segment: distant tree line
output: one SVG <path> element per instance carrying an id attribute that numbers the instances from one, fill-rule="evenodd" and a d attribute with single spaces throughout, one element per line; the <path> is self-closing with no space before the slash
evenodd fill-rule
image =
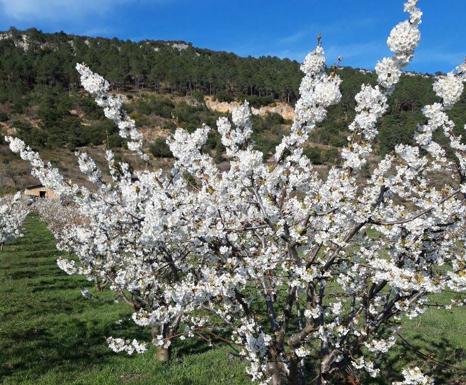
<path id="1" fill-rule="evenodd" d="M 11 28 L 7 33 L 13 38 L 0 40 L 0 80 L 3 85 L 19 87 L 23 91 L 32 90 L 38 85 L 57 86 L 67 90 L 79 87 L 78 77 L 74 67 L 77 62 L 84 62 L 95 71 L 100 73 L 109 80 L 116 89 L 127 90 L 144 88 L 154 90 L 161 93 L 175 93 L 185 95 L 195 92 L 227 99 L 245 96 L 292 102 L 296 99 L 297 90 L 301 77 L 298 62 L 275 57 L 243 58 L 231 53 L 194 48 L 190 44 L 182 42 L 163 42 L 151 41 L 137 42 L 114 39 L 79 37 L 62 33 L 46 34 L 34 29 L 22 32 Z"/>

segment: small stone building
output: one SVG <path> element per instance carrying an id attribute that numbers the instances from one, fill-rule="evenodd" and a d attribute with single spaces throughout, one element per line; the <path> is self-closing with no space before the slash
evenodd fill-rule
<path id="1" fill-rule="evenodd" d="M 54 200 L 58 199 L 58 197 L 52 190 L 48 189 L 42 185 L 40 183 L 39 185 L 35 185 L 27 187 L 24 192 L 24 196 L 31 197 L 35 199 L 50 199 Z"/>

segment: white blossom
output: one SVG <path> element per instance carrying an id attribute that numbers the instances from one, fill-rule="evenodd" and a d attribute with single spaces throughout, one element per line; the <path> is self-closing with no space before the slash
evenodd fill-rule
<path id="1" fill-rule="evenodd" d="M 131 340 L 133 341 L 120 338 L 107 337 L 107 341 L 109 348 L 115 352 L 125 352 L 129 355 L 136 353 L 142 353 L 146 351 L 148 347 L 143 343 L 139 343 L 136 339 Z"/>
<path id="2" fill-rule="evenodd" d="M 458 102 L 464 90 L 463 79 L 460 78 L 452 73 L 450 73 L 445 76 L 442 76 L 437 79 L 433 86 L 433 88 L 437 96 L 443 99 L 443 102 L 446 108 L 448 109 Z"/>
<path id="3" fill-rule="evenodd" d="M 466 148 L 447 113 L 457 99 L 464 80 L 462 68 L 434 82 L 434 90 L 443 101 L 423 107 L 424 121 L 419 123 L 412 145 L 401 145 L 362 172 L 372 153 L 380 119 L 387 112 L 389 97 L 418 44 L 421 15 L 415 0 L 404 3 L 408 18 L 393 29 L 387 42 L 395 55 L 377 62 L 377 85 L 364 84 L 356 95 L 355 119 L 349 125 L 351 135 L 341 153 L 343 165 L 331 167 L 324 176 L 303 153 L 310 132 L 326 119 L 327 109 L 341 100 L 341 77 L 326 68 L 324 51 L 320 44 L 307 56 L 301 68 L 304 74 L 291 130 L 280 142 L 271 161 L 255 148 L 252 138 L 253 130 L 249 105 L 245 103 L 228 118 L 220 118 L 216 125 L 226 152 L 228 167 L 221 170 L 203 148 L 211 129 L 205 125 L 190 133 L 179 127 L 167 141 L 176 161 L 166 169 L 134 171 L 124 162 L 118 163 L 110 151 L 106 156 L 111 180 L 106 182 L 94 161 L 85 154 L 77 154 L 80 167 L 94 187 L 87 188 L 66 182 L 59 172 L 18 139 L 7 138 L 11 149 L 32 164 L 34 175 L 59 194 L 63 206 L 79 215 L 66 214 L 66 222 L 52 228 L 60 249 L 73 255 L 73 259 L 60 258 L 56 263 L 69 274 L 80 274 L 98 285 L 105 285 L 115 292 L 117 297 L 133 306 L 132 320 L 139 326 L 152 329 L 154 346 L 169 350 L 176 338 L 201 338 L 210 342 L 220 328 L 221 340 L 238 346 L 252 380 L 265 384 L 278 377 L 289 377 L 295 364 L 308 365 L 311 355 L 318 363 L 321 383 L 339 373 L 343 362 L 374 377 L 380 375 L 379 365 L 396 341 L 389 336 L 399 331 L 403 317 L 413 318 L 423 313 L 429 304 L 430 294 L 450 290 L 462 294 L 465 290 L 465 234 Z M 118 124 L 121 136 L 129 140 L 129 147 L 142 155 L 142 135 L 123 111 L 121 98 L 110 96 L 108 83 L 82 65 L 78 66 L 85 86 L 108 117 Z M 108 337 L 110 348 L 130 354 L 144 350 L 146 346 L 134 341 Z M 404 384 L 430 384 L 430 380 L 416 369 L 406 369 Z M 448 141 L 436 143 L 434 131 L 441 129 Z M 450 177 L 438 181 L 439 170 Z"/>
<path id="4" fill-rule="evenodd" d="M 413 368 L 409 368 L 403 369 L 402 373 L 404 377 L 404 380 L 400 382 L 395 382 L 391 384 L 395 385 L 433 385 L 434 381 L 429 377 L 423 374 L 417 366 Z"/>
<path id="5" fill-rule="evenodd" d="M 7 196 L 0 199 L 0 247 L 7 242 L 19 237 L 22 236 L 22 225 L 29 212 L 29 210 L 25 203 L 21 198 L 21 194 L 17 193 L 12 197 Z"/>

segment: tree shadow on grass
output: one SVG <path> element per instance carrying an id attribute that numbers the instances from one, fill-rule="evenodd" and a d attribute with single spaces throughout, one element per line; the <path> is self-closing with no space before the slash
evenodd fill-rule
<path id="1" fill-rule="evenodd" d="M 58 338 L 49 330 L 44 328 L 40 329 L 30 329 L 17 333 L 10 334 L 13 344 L 0 352 L 0 361 L 4 362 L 0 368 L 0 377 L 18 374 L 21 372 L 28 372 L 29 375 L 39 376 L 46 373 L 51 370 L 55 370 L 59 367 L 61 371 L 71 371 L 103 361 L 109 353 L 99 348 L 103 342 L 101 337 L 96 339 L 95 337 L 91 339 L 80 336 L 76 336 L 64 335 Z M 75 326 L 83 326 L 75 322 Z"/>
<path id="2" fill-rule="evenodd" d="M 41 327 L 26 325 L 22 330 L 20 326 L 15 330 L 9 332 L 7 336 L 2 336 L 0 348 L 0 378 L 27 373 L 29 377 L 38 377 L 50 371 L 75 372 L 91 366 L 104 365 L 113 353 L 108 347 L 105 341 L 106 336 L 116 335 L 134 338 L 141 337 L 142 331 L 124 329 L 113 322 L 101 322 L 94 320 L 69 319 L 61 324 Z"/>
<path id="3" fill-rule="evenodd" d="M 181 358 L 195 354 L 202 354 L 215 348 L 229 346 L 223 341 L 231 340 L 231 331 L 226 330 L 214 329 L 212 335 L 206 334 L 205 339 L 197 336 L 183 340 L 177 338 L 173 347 L 173 355 L 178 358 Z M 230 355 L 232 359 L 238 355 L 231 346 L 231 353 Z M 181 325 L 180 330 L 183 330 L 183 325 Z"/>
<path id="4" fill-rule="evenodd" d="M 402 337 L 394 354 L 386 359 L 381 374 L 381 379 L 371 383 L 382 385 L 388 385 L 395 381 L 401 381 L 400 373 L 402 368 L 407 366 L 412 367 L 417 366 L 426 374 L 430 376 L 434 379 L 436 385 L 466 385 L 466 353 L 464 349 L 453 346 L 451 342 L 444 338 L 436 341 L 432 341 L 432 336 L 427 336 L 418 334 L 406 341 Z"/>
<path id="5" fill-rule="evenodd" d="M 50 371 L 71 372 L 79 373 L 85 368 L 105 364 L 114 353 L 108 349 L 105 338 L 111 335 L 137 339 L 142 333 L 134 324 L 122 326 L 115 323 L 117 317 L 124 313 L 124 309 L 116 310 L 110 306 L 111 299 L 103 298 L 95 298 L 90 302 L 86 302 L 80 295 L 79 289 L 84 286 L 85 281 L 73 279 L 67 276 L 55 266 L 55 260 L 58 253 L 54 248 L 53 240 L 46 231 L 37 232 L 38 227 L 33 229 L 34 218 L 29 217 L 25 229 L 26 236 L 6 246 L 0 257 L 3 263 L 0 272 L 1 297 L 0 302 L 1 321 L 0 328 L 0 383 L 4 379 L 18 385 L 24 379 L 33 380 L 40 377 Z"/>
<path id="6" fill-rule="evenodd" d="M 189 338 L 183 341 L 176 341 L 173 350 L 173 357 L 182 359 L 184 357 L 189 356 L 195 354 L 200 354 L 208 351 L 213 348 L 205 341 L 198 338 Z"/>
<path id="7" fill-rule="evenodd" d="M 76 289 L 76 283 L 72 281 L 68 280 L 60 280 L 62 281 L 58 281 L 54 283 L 56 284 L 46 283 L 42 285 L 36 285 L 31 291 L 32 293 L 47 292 L 59 291 Z"/>

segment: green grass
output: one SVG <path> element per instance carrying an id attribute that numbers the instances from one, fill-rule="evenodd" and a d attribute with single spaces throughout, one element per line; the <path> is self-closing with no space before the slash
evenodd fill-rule
<path id="1" fill-rule="evenodd" d="M 423 368 L 426 372 L 430 372 L 435 379 L 435 385 L 444 384 L 466 385 L 466 308 L 455 307 L 450 310 L 439 309 L 431 307 L 421 316 L 412 320 L 405 320 L 400 334 L 409 344 L 401 342 L 387 362 L 387 371 L 393 375 L 400 372 L 402 367 L 408 364 L 413 363 Z M 431 303 L 448 304 L 456 295 L 447 292 L 433 296 Z M 401 361 L 399 357 L 404 357 Z"/>
<path id="2" fill-rule="evenodd" d="M 207 385 L 251 385 L 250 381 L 244 371 L 244 363 L 235 358 L 230 359 L 226 348 L 210 348 L 203 344 L 191 341 L 176 345 L 174 351 L 174 360 L 166 365 L 155 362 L 153 349 L 141 355 L 131 356 L 113 353 L 106 347 L 105 338 L 111 336 L 149 340 L 149 335 L 128 319 L 131 311 L 125 304 L 115 303 L 113 294 L 108 291 L 98 292 L 85 279 L 67 275 L 56 267 L 57 250 L 52 236 L 36 216 L 29 216 L 25 224 L 24 237 L 6 246 L 0 254 L 0 384 L 11 385 L 56 385 L 61 384 L 88 385 Z M 417 364 L 434 373 L 437 379 L 436 384 L 466 385 L 466 314 L 464 309 L 455 309 L 449 312 L 431 309 L 414 321 L 406 321 L 400 334 L 429 358 L 418 357 L 414 349 L 401 345 L 385 360 L 384 379 L 374 383 L 385 385 L 398 378 L 399 369 L 408 363 Z M 91 300 L 84 299 L 79 291 L 86 286 L 93 295 Z M 436 297 L 437 302 L 447 303 L 451 297 L 448 293 Z"/>
<path id="3" fill-rule="evenodd" d="M 54 384 L 107 385 L 125 384 L 138 385 L 202 385 L 206 384 L 231 385 L 250 385 L 242 364 L 237 359 L 229 360 L 225 350 L 220 348 L 210 349 L 206 346 L 189 343 L 174 348 L 174 362 L 168 365 L 163 365 L 154 361 L 154 350 L 141 355 L 130 356 L 113 353 L 106 345 L 105 338 L 110 335 L 119 337 L 149 339 L 147 335 L 127 318 L 132 313 L 126 305 L 115 303 L 111 292 L 97 292 L 90 283 L 81 278 L 67 275 L 57 268 L 55 261 L 58 255 L 53 238 L 44 225 L 34 216 L 29 216 L 25 224 L 24 237 L 6 246 L 0 254 L 0 384 L 11 385 L 50 385 Z M 86 286 L 93 295 L 91 300 L 84 299 L 79 291 Z M 123 323 L 119 325 L 115 322 L 122 319 Z"/>

